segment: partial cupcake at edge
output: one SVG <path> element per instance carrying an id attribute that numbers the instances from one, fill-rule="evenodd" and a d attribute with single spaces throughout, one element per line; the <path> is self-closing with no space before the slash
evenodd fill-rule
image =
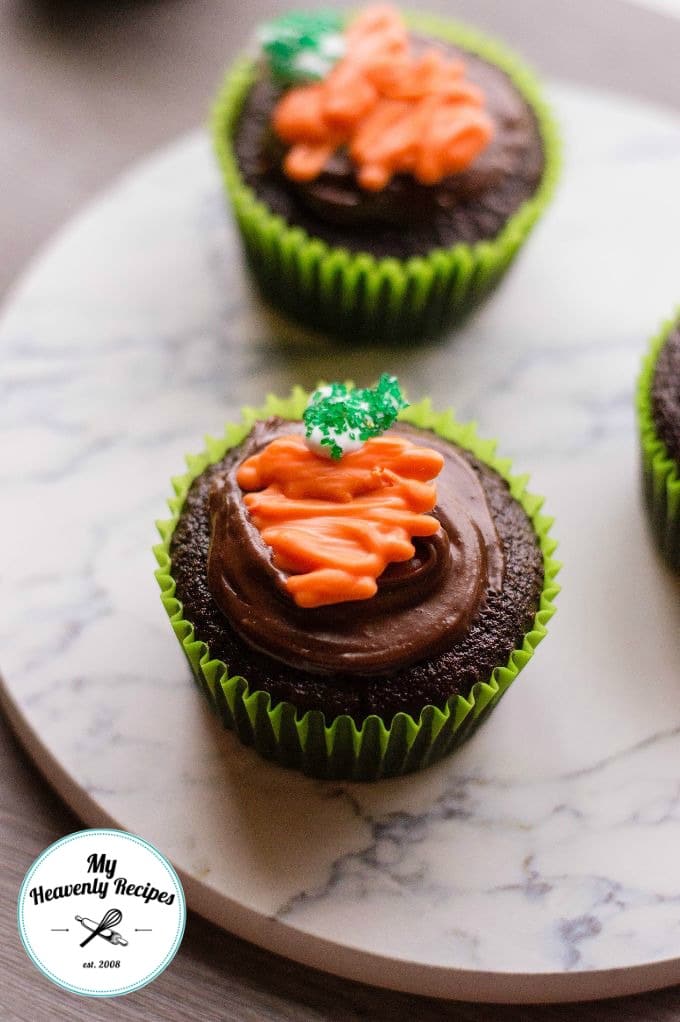
<path id="1" fill-rule="evenodd" d="M 554 124 L 531 72 L 501 44 L 459 24 L 425 17 L 404 17 L 391 6 L 375 5 L 349 15 L 340 12 L 292 13 L 259 28 L 260 53 L 240 60 L 226 78 L 214 111 L 213 127 L 216 150 L 250 266 L 266 297 L 279 308 L 309 326 L 352 339 L 397 340 L 437 335 L 484 298 L 500 279 L 551 197 L 560 159 Z"/>
<path id="2" fill-rule="evenodd" d="M 265 756 L 318 777 L 369 780 L 423 768 L 458 747 L 494 707 L 543 639 L 558 588 L 549 519 L 540 514 L 541 499 L 526 493 L 525 479 L 511 476 L 508 462 L 495 457 L 493 443 L 478 438 L 473 426 L 457 423 L 450 412 L 434 413 L 428 401 L 408 406 L 394 377 L 383 375 L 375 389 L 356 389 L 337 382 L 310 395 L 297 388 L 288 399 L 270 397 L 264 407 L 232 425 L 200 455 L 188 458 L 189 472 L 173 480 L 172 519 L 158 524 L 163 541 L 155 550 L 163 602 L 198 683 L 225 725 Z"/>
<path id="3" fill-rule="evenodd" d="M 644 361 L 638 384 L 637 403 L 639 433 L 641 449 L 643 492 L 651 528 L 658 547 L 670 567 L 680 572 L 680 312 L 667 322 L 652 341 Z"/>

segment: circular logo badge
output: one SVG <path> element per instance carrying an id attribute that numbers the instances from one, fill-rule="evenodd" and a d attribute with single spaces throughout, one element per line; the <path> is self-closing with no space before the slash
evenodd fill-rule
<path id="1" fill-rule="evenodd" d="M 18 928 L 25 950 L 39 970 L 50 980 L 73 993 L 97 997 L 112 997 L 136 991 L 160 975 L 173 959 L 181 943 L 186 921 L 186 905 L 183 889 L 175 870 L 159 851 L 143 839 L 120 830 L 92 829 L 70 834 L 48 847 L 29 868 L 20 890 L 18 904 Z"/>

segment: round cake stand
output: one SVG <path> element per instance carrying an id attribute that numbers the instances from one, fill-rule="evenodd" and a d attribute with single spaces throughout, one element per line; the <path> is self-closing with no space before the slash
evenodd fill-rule
<path id="1" fill-rule="evenodd" d="M 565 1000 L 623 994 L 680 981 L 679 587 L 653 551 L 640 505 L 632 392 L 645 341 L 678 298 L 680 120 L 660 110 L 596 92 L 555 86 L 551 94 L 566 135 L 567 166 L 560 194 L 496 296 L 455 336 L 422 347 L 353 350 L 298 331 L 261 307 L 248 281 L 205 136 L 193 135 L 127 175 L 60 235 L 14 293 L 1 324 L 2 564 L 5 598 L 0 625 L 5 707 L 19 736 L 49 780 L 86 823 L 116 825 L 146 837 L 168 855 L 180 872 L 191 908 L 251 941 L 307 964 L 367 982 L 435 996 L 495 1001 Z M 459 754 L 413 777 L 365 785 L 318 782 L 264 762 L 221 729 L 198 695 L 160 604 L 151 549 L 173 473 L 245 403 L 258 404 L 266 392 L 348 376 L 368 384 L 383 370 L 395 371 L 413 398 L 424 395 L 478 421 L 548 500 L 564 565 L 559 610 L 544 645 L 488 723 Z"/>

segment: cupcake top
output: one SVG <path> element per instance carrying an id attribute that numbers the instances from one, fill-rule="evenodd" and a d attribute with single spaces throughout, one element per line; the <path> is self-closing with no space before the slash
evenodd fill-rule
<path id="1" fill-rule="evenodd" d="M 206 643 L 212 655 L 277 701 L 292 702 L 299 710 L 322 709 L 329 719 L 345 713 L 359 721 L 374 713 L 389 721 L 400 710 L 417 716 L 424 705 L 443 706 L 453 694 L 468 695 L 475 682 L 487 680 L 521 641 L 539 606 L 544 580 L 543 554 L 533 524 L 503 478 L 469 452 L 436 433 L 395 419 L 405 404 L 394 378 L 385 376 L 373 390 L 354 390 L 338 383 L 314 393 L 301 419 L 272 417 L 256 421 L 247 437 L 194 479 L 179 515 L 170 546 L 174 592 L 198 639 Z"/>
<path id="2" fill-rule="evenodd" d="M 289 147 L 283 161 L 284 174 L 301 183 L 317 179 L 338 151 L 343 151 L 351 162 L 358 187 L 368 192 L 382 191 L 396 174 L 410 175 L 423 185 L 435 185 L 447 176 L 466 170 L 491 141 L 495 124 L 485 109 L 485 91 L 465 78 L 465 62 L 432 45 L 413 44 L 401 15 L 392 7 L 374 4 L 350 20 L 342 35 L 330 34 L 339 52 L 337 62 L 316 81 L 292 87 L 279 99 L 273 111 L 272 126 L 279 139 Z M 317 41 L 324 54 L 331 50 L 322 31 Z M 277 31 L 271 26 L 270 39 Z"/>
<path id="3" fill-rule="evenodd" d="M 262 58 L 256 79 L 245 102 L 235 136 L 235 151 L 246 181 L 273 211 L 333 245 L 370 251 L 377 255 L 412 255 L 464 241 L 473 242 L 496 235 L 510 215 L 536 190 L 545 159 L 535 114 L 507 75 L 499 67 L 452 43 L 409 30 L 400 14 L 392 6 L 374 5 L 345 20 L 341 14 L 291 15 L 262 27 Z M 370 236 L 356 237 L 364 229 Z"/>
<path id="4" fill-rule="evenodd" d="M 502 590 L 505 558 L 483 490 L 471 466 L 455 449 L 433 437 L 425 446 L 409 428 L 398 425 L 382 432 L 405 402 L 394 392 L 395 378 L 384 377 L 376 391 L 350 391 L 337 384 L 313 395 L 302 423 L 273 420 L 257 424 L 243 447 L 242 459 L 214 480 L 210 496 L 211 538 L 207 580 L 214 599 L 238 634 L 250 645 L 290 665 L 312 671 L 377 674 L 395 670 L 451 646 L 468 629 L 489 593 Z"/>
<path id="5" fill-rule="evenodd" d="M 676 324 L 661 347 L 654 371 L 652 383 L 652 412 L 657 431 L 672 458 L 680 465 L 680 324 Z"/>

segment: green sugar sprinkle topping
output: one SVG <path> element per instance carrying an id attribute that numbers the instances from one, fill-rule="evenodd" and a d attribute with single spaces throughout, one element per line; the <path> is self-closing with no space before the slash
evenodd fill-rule
<path id="1" fill-rule="evenodd" d="M 401 410 L 409 406 L 403 397 L 396 377 L 383 373 L 375 387 L 359 389 L 336 382 L 319 388 L 312 394 L 303 416 L 306 437 L 312 448 L 328 454 L 334 459 L 359 448 L 367 439 L 382 434 L 392 425 Z"/>
<path id="2" fill-rule="evenodd" d="M 322 11 L 313 12 L 292 12 L 262 25 L 258 32 L 258 38 L 273 77 L 280 85 L 289 86 L 325 78 L 337 61 L 345 54 L 345 44 L 343 34 L 344 18 L 339 11 Z"/>

